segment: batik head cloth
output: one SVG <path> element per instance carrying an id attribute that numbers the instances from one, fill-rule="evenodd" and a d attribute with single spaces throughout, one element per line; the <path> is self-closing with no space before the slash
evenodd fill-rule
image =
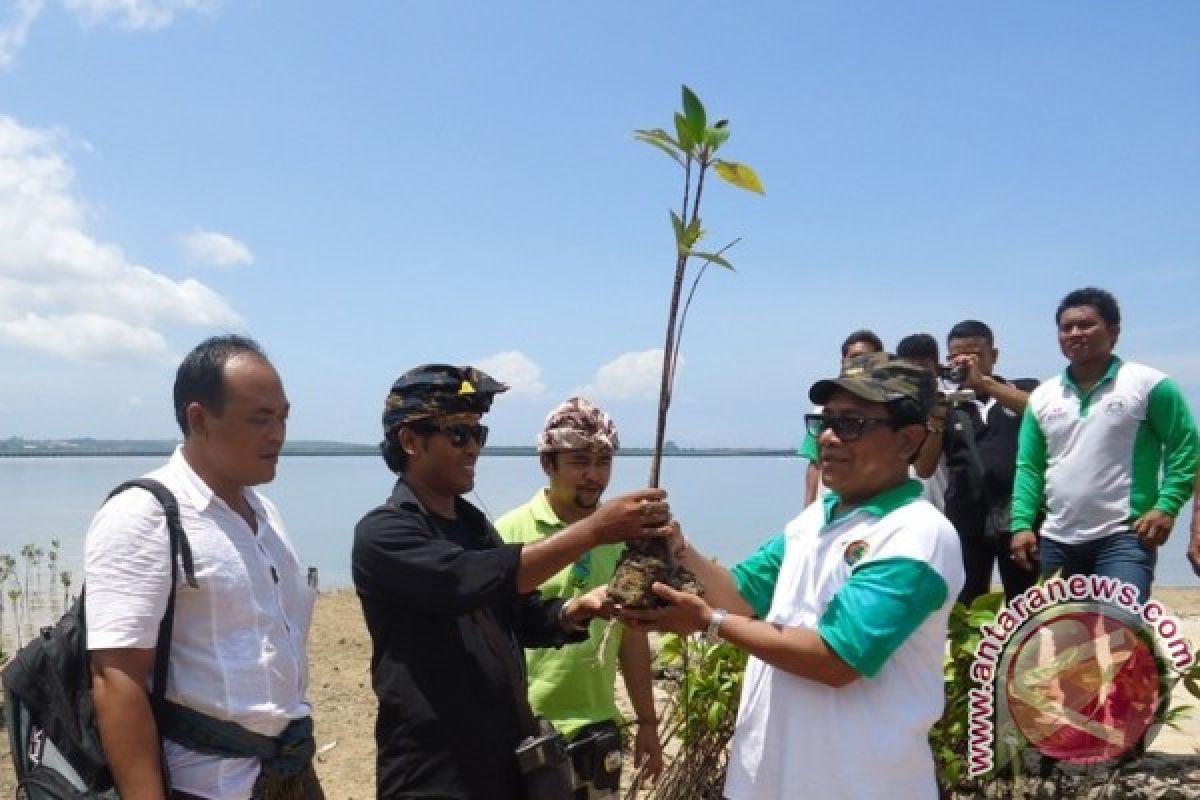
<path id="1" fill-rule="evenodd" d="M 583 397 L 572 397 L 551 411 L 538 438 L 537 448 L 540 453 L 576 450 L 595 450 L 605 452 L 615 452 L 619 446 L 617 429 L 610 416 Z"/>

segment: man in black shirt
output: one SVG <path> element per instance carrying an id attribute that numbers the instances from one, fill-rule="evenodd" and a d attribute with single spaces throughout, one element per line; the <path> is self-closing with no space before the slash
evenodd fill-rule
<path id="1" fill-rule="evenodd" d="M 973 393 L 973 399 L 938 404 L 930 416 L 928 437 L 915 465 L 918 473 L 926 478 L 944 452 L 947 475 L 944 512 L 961 536 L 966 580 L 958 600 L 968 605 L 978 596 L 989 593 L 993 568 L 997 563 L 1006 596 L 1010 598 L 1032 586 L 1037 576 L 1009 559 L 1008 544 L 1011 534 L 1009 520 L 1019 426 L 1029 394 L 1038 382 L 1024 379 L 1010 382 L 991 373 L 999 354 L 989 325 L 976 320 L 966 320 L 954 325 L 947 338 L 949 371 L 960 371 L 961 379 L 955 388 Z"/>
<path id="2" fill-rule="evenodd" d="M 671 518 L 664 491 L 650 488 L 618 497 L 553 537 L 526 546 L 502 544 L 487 517 L 460 496 L 474 487 L 475 466 L 488 432 L 479 422 L 496 394 L 508 388 L 475 368 L 433 364 L 407 371 L 391 386 L 383 415 L 383 456 L 390 469 L 399 476 L 389 501 L 365 515 L 356 528 L 352 560 L 354 580 L 372 640 L 372 683 L 379 702 L 377 724 L 377 796 L 383 800 L 407 798 L 505 799 L 522 797 L 514 749 L 525 734 L 518 703 L 525 703 L 522 647 L 558 646 L 587 638 L 586 621 L 605 612 L 604 587 L 568 601 L 542 599 L 535 588 L 596 545 L 670 533 Z M 520 685 L 520 700 L 514 691 L 514 675 Z"/>

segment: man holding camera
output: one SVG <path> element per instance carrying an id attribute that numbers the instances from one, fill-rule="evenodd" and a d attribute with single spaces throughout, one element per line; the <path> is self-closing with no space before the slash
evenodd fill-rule
<path id="1" fill-rule="evenodd" d="M 927 478 L 943 454 L 947 471 L 944 511 L 961 537 L 966 582 L 958 599 L 969 606 L 975 598 L 989 592 L 994 565 L 998 564 L 1005 595 L 1010 598 L 1030 587 L 1036 580 L 1035 572 L 1009 558 L 1010 521 L 1009 510 L 1013 489 L 1019 429 L 1029 394 L 1038 384 L 1032 380 L 1008 381 L 992 373 L 999 354 L 991 328 L 979 320 L 965 320 L 953 326 L 947 338 L 948 363 L 941 378 L 950 386 L 930 415 L 927 438 L 916 466 L 918 474 Z"/>
<path id="2" fill-rule="evenodd" d="M 531 796 L 531 781 L 550 772 L 569 777 L 560 736 L 536 729 L 528 708 L 521 647 L 555 647 L 587 638 L 587 622 L 606 611 L 604 588 L 566 600 L 541 598 L 537 587 L 599 545 L 670 533 L 670 512 L 662 489 L 646 489 L 617 497 L 555 535 L 535 543 L 504 545 L 483 513 L 460 496 L 474 488 L 476 464 L 488 433 L 480 421 L 496 394 L 509 388 L 477 369 L 430 363 L 405 372 L 391 387 L 383 413 L 382 457 L 398 478 L 388 501 L 368 513 L 356 527 L 352 559 L 353 577 L 373 644 L 371 675 L 380 710 L 376 721 L 377 795 L 382 800 L 437 797 L 464 800 L 514 800 Z"/>
<path id="3" fill-rule="evenodd" d="M 635 714 L 634 764 L 653 778 L 661 772 L 662 761 L 653 696 L 650 647 L 645 631 L 617 628 L 605 638 L 601 621 L 593 621 L 591 638 L 556 649 L 532 649 L 525 651 L 530 680 L 530 703 L 534 711 L 547 717 L 571 743 L 569 751 L 575 772 L 578 800 L 618 797 L 621 769 L 620 715 L 615 703 L 614 685 L 618 664 Z M 498 518 L 495 526 L 505 542 L 532 544 L 560 534 L 569 525 L 595 513 L 608 486 L 619 441 L 616 426 L 609 415 L 582 397 L 572 397 L 552 409 L 537 440 L 540 464 L 549 481 L 549 487 L 539 487 L 531 500 Z M 615 543 L 591 550 L 538 587 L 543 596 L 571 599 L 609 584 L 623 548 Z"/>

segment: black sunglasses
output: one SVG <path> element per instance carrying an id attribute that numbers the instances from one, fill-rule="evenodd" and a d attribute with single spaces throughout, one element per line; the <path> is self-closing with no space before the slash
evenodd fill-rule
<path id="1" fill-rule="evenodd" d="M 461 423 L 445 425 L 440 425 L 424 423 L 416 427 L 423 432 L 440 432 L 446 434 L 451 445 L 460 449 L 466 446 L 471 439 L 475 440 L 482 448 L 486 443 L 488 432 L 488 427 L 481 424 L 475 424 Z"/>
<path id="2" fill-rule="evenodd" d="M 841 442 L 852 442 L 861 438 L 868 427 L 873 426 L 894 426 L 890 418 L 869 418 L 850 416 L 833 417 L 820 414 L 807 414 L 804 418 L 807 432 L 815 437 L 826 430 L 832 430 Z"/>

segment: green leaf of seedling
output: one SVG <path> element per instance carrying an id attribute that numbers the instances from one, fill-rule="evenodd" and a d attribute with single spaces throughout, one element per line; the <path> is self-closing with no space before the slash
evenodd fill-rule
<path id="1" fill-rule="evenodd" d="M 727 119 L 720 119 L 715 123 L 714 128 L 719 129 L 723 129 L 728 126 L 729 120 Z"/>
<path id="2" fill-rule="evenodd" d="M 706 112 L 700 100 L 690 88 L 685 85 L 682 88 L 682 96 L 684 116 L 693 141 L 698 142 L 703 140 L 705 131 L 707 127 Z"/>
<path id="3" fill-rule="evenodd" d="M 995 622 L 996 612 L 985 609 L 971 611 L 968 618 L 971 627 L 977 629 L 982 626 Z"/>
<path id="4" fill-rule="evenodd" d="M 705 137 L 705 141 L 708 147 L 711 151 L 715 151 L 729 139 L 731 133 L 727 127 L 714 127 L 707 131 Z"/>
<path id="5" fill-rule="evenodd" d="M 1189 677 L 1184 679 L 1183 683 L 1188 692 L 1198 699 L 1200 699 L 1200 679 Z"/>
<path id="6" fill-rule="evenodd" d="M 1005 601 L 1005 596 L 1003 592 L 993 592 L 976 597 L 971 604 L 971 611 L 989 611 L 994 614 L 998 613 L 1003 606 Z"/>
<path id="7" fill-rule="evenodd" d="M 710 705 L 707 717 L 708 726 L 710 730 L 715 731 L 719 729 L 726 715 L 726 705 L 718 700 Z"/>
<path id="8" fill-rule="evenodd" d="M 691 256 L 716 264 L 732 271 L 736 271 L 731 263 L 722 256 L 715 253 L 699 252 L 691 252 Z"/>
<path id="9" fill-rule="evenodd" d="M 682 149 L 687 152 L 691 152 L 695 146 L 695 137 L 693 135 L 689 124 L 683 115 L 675 111 L 674 118 L 678 140 Z"/>
<path id="10" fill-rule="evenodd" d="M 658 148 L 683 167 L 684 160 L 678 144 L 667 132 L 661 129 L 652 130 L 635 130 L 634 138 Z"/>
<path id="11" fill-rule="evenodd" d="M 684 247 L 685 231 L 684 225 L 680 217 L 673 210 L 670 213 L 677 246 Z"/>
<path id="12" fill-rule="evenodd" d="M 714 164 L 718 174 L 726 181 L 738 187 L 761 194 L 765 194 L 763 184 L 754 170 L 747 165 L 731 161 L 717 160 Z"/>

